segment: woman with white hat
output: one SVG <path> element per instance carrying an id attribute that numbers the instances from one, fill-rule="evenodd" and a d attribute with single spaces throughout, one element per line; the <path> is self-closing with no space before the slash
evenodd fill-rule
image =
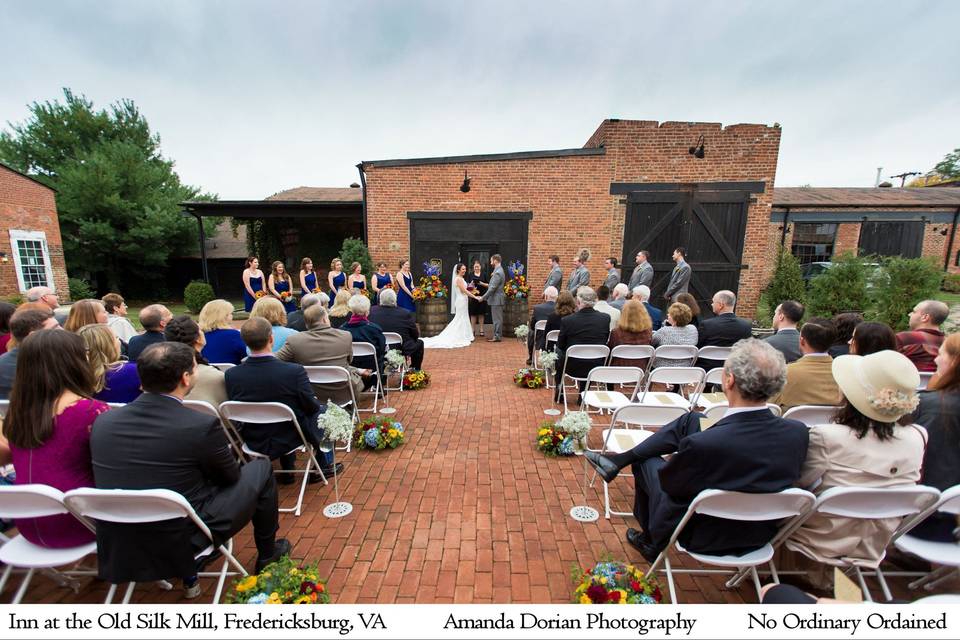
<path id="1" fill-rule="evenodd" d="M 917 405 L 918 371 L 910 360 L 898 352 L 886 350 L 865 356 L 847 355 L 837 357 L 832 364 L 833 376 L 841 392 L 840 405 L 832 423 L 812 426 L 810 430 L 808 452 L 798 486 L 809 487 L 819 482 L 812 491 L 819 493 L 838 486 L 859 487 L 887 487 L 916 484 L 920 479 L 927 434 L 923 427 L 911 424 L 900 425 L 901 419 L 913 412 Z M 878 563 L 901 519 L 858 520 L 817 514 L 810 518 L 785 543 L 786 548 L 819 563 L 831 558 L 858 558 L 869 564 Z M 832 567 L 808 567 L 808 576 L 815 587 L 829 588 L 832 583 Z"/>

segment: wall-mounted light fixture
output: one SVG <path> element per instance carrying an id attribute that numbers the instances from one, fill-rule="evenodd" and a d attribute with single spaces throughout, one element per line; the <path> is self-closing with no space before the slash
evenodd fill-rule
<path id="1" fill-rule="evenodd" d="M 5 252 L 0 252 L 0 263 L 1 263 L 5 264 L 9 262 L 9 258 Z"/>
<path id="2" fill-rule="evenodd" d="M 470 191 L 470 185 L 471 179 L 468 175 L 465 169 L 464 176 L 463 184 L 459 187 L 461 192 L 466 193 Z"/>
<path id="3" fill-rule="evenodd" d="M 700 135 L 697 141 L 694 146 L 689 147 L 689 153 L 695 157 L 701 159 L 705 157 L 705 152 L 704 147 L 705 143 L 704 136 Z"/>

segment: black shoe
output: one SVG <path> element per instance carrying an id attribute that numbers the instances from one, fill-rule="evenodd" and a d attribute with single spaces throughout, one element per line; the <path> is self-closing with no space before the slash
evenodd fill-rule
<path id="1" fill-rule="evenodd" d="M 501 342 L 501 339 L 499 338 L 491 338 L 486 340 L 488 342 Z"/>
<path id="2" fill-rule="evenodd" d="M 610 459 L 594 451 L 584 451 L 584 456 L 587 460 L 595 469 L 603 480 L 607 483 L 612 482 L 617 476 L 620 470 Z"/>
<path id="3" fill-rule="evenodd" d="M 323 476 L 330 477 L 334 475 L 334 467 L 328 467 L 322 468 Z M 336 475 L 341 475 L 343 470 L 343 464 L 339 462 L 335 464 L 335 469 Z M 320 480 L 320 477 L 318 473 L 312 473 L 310 483 L 315 482 Z M 314 474 L 317 478 L 317 480 L 313 480 Z"/>
<path id="4" fill-rule="evenodd" d="M 629 544 L 638 550 L 644 558 L 651 564 L 656 561 L 660 553 L 644 534 L 634 528 L 629 528 L 626 534 L 626 538 Z"/>
<path id="5" fill-rule="evenodd" d="M 207 566 L 215 560 L 222 557 L 222 552 L 216 548 L 210 553 L 195 560 L 197 573 L 203 572 Z"/>
<path id="6" fill-rule="evenodd" d="M 526 362 L 527 367 L 528 366 L 532 366 L 533 362 L 531 358 L 530 360 L 529 357 Z"/>
<path id="7" fill-rule="evenodd" d="M 285 555 L 289 554 L 292 548 L 290 542 L 284 538 L 275 539 L 274 546 L 274 550 L 271 556 L 264 558 L 258 555 L 255 572 L 259 574 L 267 565 L 280 559 Z"/>

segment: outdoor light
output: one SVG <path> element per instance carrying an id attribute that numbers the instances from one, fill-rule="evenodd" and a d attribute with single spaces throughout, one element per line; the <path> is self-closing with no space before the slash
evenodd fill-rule
<path id="1" fill-rule="evenodd" d="M 465 169 L 464 176 L 463 184 L 459 187 L 461 192 L 466 193 L 470 191 L 470 184 L 471 178 L 467 175 L 467 171 Z"/>
<path id="2" fill-rule="evenodd" d="M 0 252 L 0 263 L 4 264 L 8 263 L 8 258 L 6 253 L 4 252 Z"/>
<path id="3" fill-rule="evenodd" d="M 703 135 L 700 135 L 695 145 L 690 147 L 689 148 L 689 153 L 695 157 L 701 159 L 705 157 L 704 145 L 705 143 Z"/>

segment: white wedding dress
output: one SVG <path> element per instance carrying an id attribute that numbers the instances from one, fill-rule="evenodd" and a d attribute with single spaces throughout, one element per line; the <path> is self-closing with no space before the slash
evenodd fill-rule
<path id="1" fill-rule="evenodd" d="M 467 295 L 463 292 L 466 288 L 464 280 L 458 276 L 454 276 L 451 291 L 451 312 L 455 315 L 441 333 L 433 337 L 423 338 L 424 348 L 429 349 L 447 349 L 462 348 L 470 345 L 474 339 L 473 329 L 470 322 Z"/>

